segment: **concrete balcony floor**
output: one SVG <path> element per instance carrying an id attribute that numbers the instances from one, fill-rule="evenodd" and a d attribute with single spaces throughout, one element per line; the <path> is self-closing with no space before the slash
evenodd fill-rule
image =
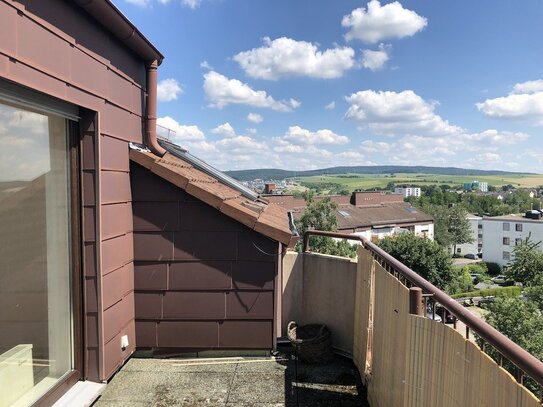
<path id="1" fill-rule="evenodd" d="M 309 365 L 297 361 L 294 353 L 290 347 L 284 347 L 277 357 L 211 358 L 183 359 L 142 359 L 132 358 L 113 378 L 94 407 L 145 406 L 185 406 L 189 407 L 202 406 L 256 407 L 335 406 L 340 407 L 367 406 L 365 389 L 361 384 L 357 369 L 350 360 L 338 357 L 330 364 L 321 366 Z"/>

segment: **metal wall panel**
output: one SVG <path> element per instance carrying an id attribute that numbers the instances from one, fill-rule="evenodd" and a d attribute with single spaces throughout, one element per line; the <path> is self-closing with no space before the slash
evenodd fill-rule
<path id="1" fill-rule="evenodd" d="M 277 242 L 258 234 L 206 204 L 196 200 L 184 191 L 136 164 L 131 162 L 131 179 L 133 202 L 134 247 L 136 282 L 136 316 L 137 346 L 146 347 L 199 349 L 269 349 L 274 346 L 273 329 L 275 301 L 275 283 L 279 259 Z"/>

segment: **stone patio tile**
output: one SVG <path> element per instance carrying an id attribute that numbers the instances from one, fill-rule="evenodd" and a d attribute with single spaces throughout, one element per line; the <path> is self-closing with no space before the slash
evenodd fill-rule
<path id="1" fill-rule="evenodd" d="M 134 401 L 146 402 L 150 405 L 176 406 L 181 405 L 225 405 L 229 387 L 232 380 L 232 373 L 214 373 L 204 372 L 200 373 L 188 372 L 128 372 L 122 371 L 115 376 L 102 395 L 101 400 L 122 401 L 128 406 Z"/>
<path id="2" fill-rule="evenodd" d="M 281 371 L 274 373 L 236 373 L 233 381 L 228 400 L 229 403 L 243 403 L 247 404 L 256 403 L 285 403 L 285 398 L 289 396 L 285 394 L 285 380 L 284 375 Z"/>
<path id="3" fill-rule="evenodd" d="M 217 361 L 202 359 L 189 360 L 185 359 L 141 359 L 131 358 L 122 369 L 123 372 L 174 372 L 183 373 L 196 372 L 225 373 L 234 372 L 236 369 L 237 361 L 231 360 Z"/>

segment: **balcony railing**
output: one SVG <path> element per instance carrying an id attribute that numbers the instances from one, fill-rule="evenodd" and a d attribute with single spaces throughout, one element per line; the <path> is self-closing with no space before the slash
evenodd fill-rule
<path id="1" fill-rule="evenodd" d="M 318 236 L 361 241 L 356 274 L 356 299 L 349 306 L 354 308 L 354 326 L 352 330 L 352 356 L 366 382 L 372 405 L 396 405 L 397 401 L 426 405 L 457 405 L 536 406 L 542 401 L 543 377 L 543 363 L 409 268 L 363 237 L 330 232 L 310 231 L 304 235 L 304 256 L 312 256 L 306 259 L 308 267 L 321 268 L 312 257 L 327 258 L 309 252 L 309 236 Z M 426 317 L 426 307 L 429 306 L 434 314 L 438 303 L 444 310 L 441 324 Z M 465 325 L 464 339 L 457 330 L 445 326 L 447 312 L 453 316 L 455 329 L 459 320 Z M 344 320 L 347 307 L 338 296 L 336 309 L 327 313 L 337 311 L 338 318 Z M 308 270 L 306 281 L 314 287 L 318 285 L 310 280 L 319 273 Z M 347 296 L 354 279 L 343 286 Z M 478 346 L 470 339 L 470 331 L 478 337 Z M 341 342 L 349 343 L 344 337 L 350 333 L 340 332 Z M 529 383 L 531 390 L 539 393 L 536 398 L 526 387 Z M 336 284 L 329 275 L 327 285 Z M 510 374 L 505 369 L 513 366 L 515 370 Z M 309 297 L 312 293 L 303 293 Z"/>

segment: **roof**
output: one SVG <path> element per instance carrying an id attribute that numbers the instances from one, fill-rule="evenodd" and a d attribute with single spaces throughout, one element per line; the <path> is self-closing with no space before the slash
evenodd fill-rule
<path id="1" fill-rule="evenodd" d="M 336 210 L 337 216 L 337 229 L 340 230 L 364 228 L 374 228 L 388 226 L 394 226 L 409 225 L 417 223 L 433 222 L 433 218 L 429 215 L 416 209 L 407 203 L 385 203 L 387 204 L 359 207 L 351 204 L 345 205 L 338 205 Z M 298 218 L 302 216 L 304 210 L 295 210 L 295 217 Z"/>
<path id="2" fill-rule="evenodd" d="M 156 60 L 159 66 L 162 62 L 164 57 L 160 52 L 117 7 L 113 4 L 111 0 L 75 0 L 75 2 L 87 12 L 106 29 L 147 62 Z"/>
<path id="3" fill-rule="evenodd" d="M 162 157 L 140 149 L 130 149 L 130 159 L 149 170 L 158 176 L 180 188 L 190 195 L 215 208 L 225 215 L 239 222 L 261 234 L 289 246 L 297 241 L 297 235 L 291 231 L 288 211 L 278 205 L 269 205 L 261 200 L 252 200 L 243 196 L 239 190 L 224 184 L 214 177 L 197 168 L 187 161 L 168 152 Z"/>
<path id="4" fill-rule="evenodd" d="M 543 218 L 541 219 L 536 219 L 528 218 L 523 214 L 507 214 L 509 215 L 493 216 L 485 216 L 484 215 L 483 220 L 497 221 L 505 221 L 522 222 L 539 223 L 543 223 Z"/>
<path id="5" fill-rule="evenodd" d="M 404 224 L 409 224 L 425 222 L 433 222 L 433 218 L 429 215 L 416 209 L 407 203 L 389 203 L 381 205 L 360 207 L 352 205 L 340 205 L 337 209 L 338 214 L 337 218 L 339 230 L 344 229 L 351 229 L 368 227 L 396 226 Z"/>

